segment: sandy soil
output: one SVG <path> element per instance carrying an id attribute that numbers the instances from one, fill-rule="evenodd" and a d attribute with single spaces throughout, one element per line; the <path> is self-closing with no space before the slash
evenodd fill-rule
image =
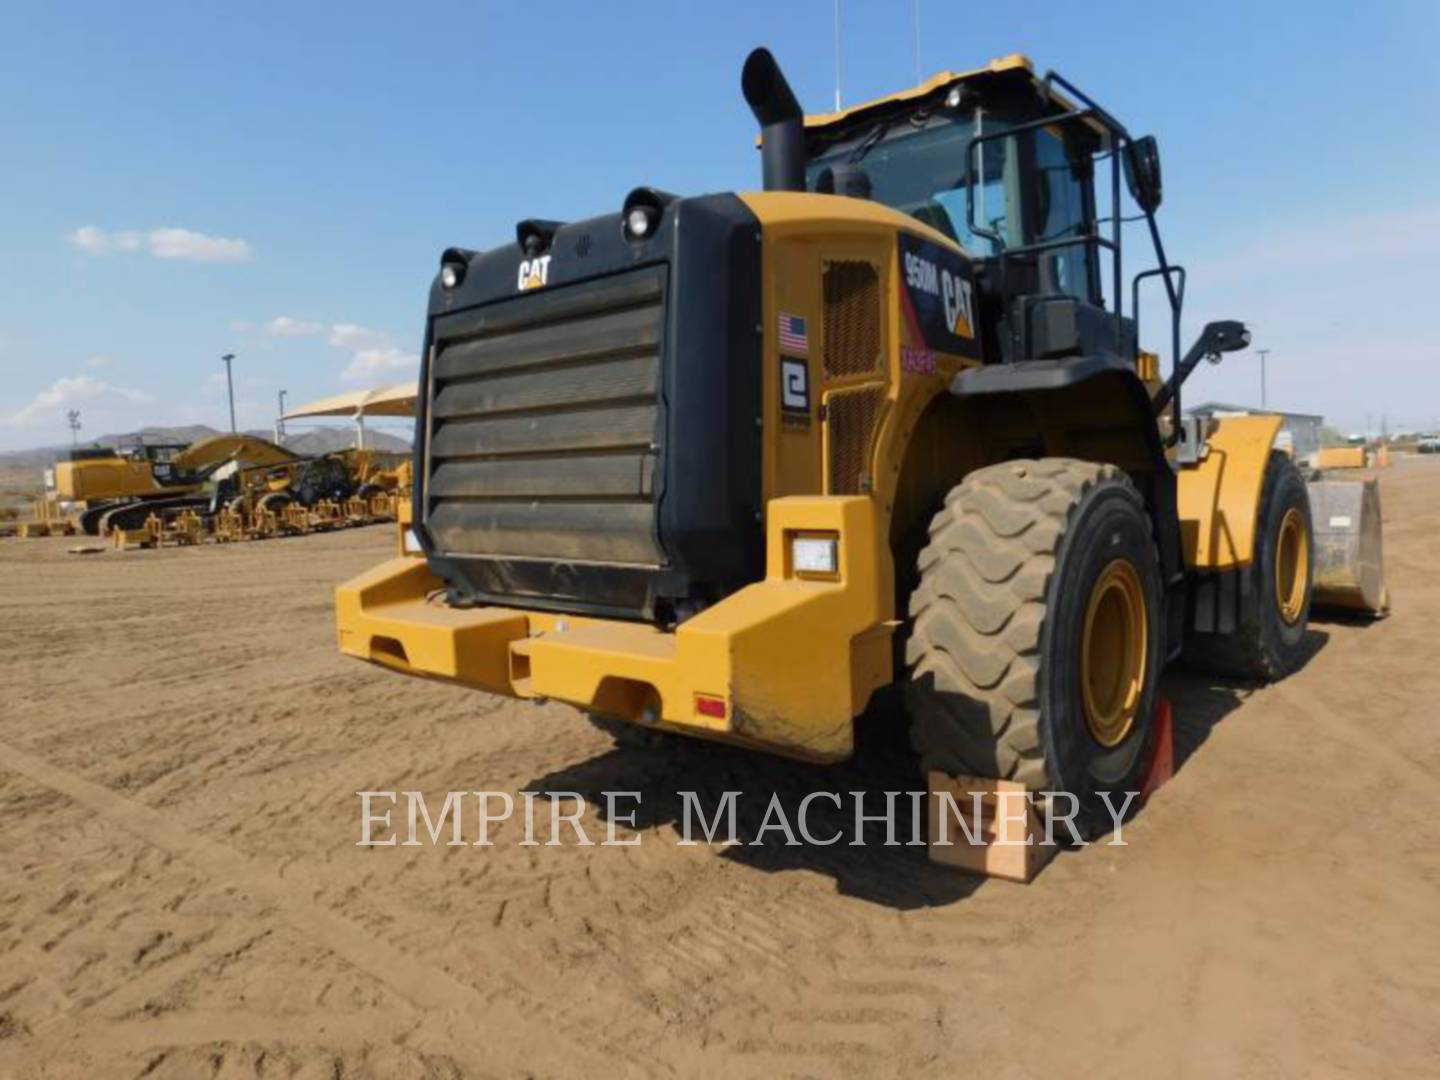
<path id="1" fill-rule="evenodd" d="M 0 1076 L 199 1077 L 622 1075 L 891 1076 L 965 1069 L 993 1075 L 1356 1076 L 1433 1074 L 1440 1059 L 1440 665 L 1437 660 L 1440 463 L 1405 462 L 1383 481 L 1394 617 L 1377 625 L 1316 624 L 1307 668 L 1283 684 L 1259 690 L 1172 673 L 1181 769 L 1125 832 L 1130 845 L 1066 852 L 1029 887 L 972 879 L 928 866 L 917 849 L 760 846 L 675 846 L 676 788 L 746 791 L 741 828 L 751 836 L 771 792 L 793 809 L 808 790 L 911 788 L 916 782 L 883 710 L 866 725 L 862 762 L 828 771 L 705 746 L 620 752 L 565 706 L 520 704 L 397 676 L 341 658 L 332 640 L 330 587 L 389 553 L 389 529 L 225 547 L 70 557 L 66 540 L 0 542 Z M 495 829 L 496 847 L 359 847 L 358 790 L 577 790 L 591 795 L 608 788 L 643 792 L 634 847 L 521 846 L 518 820 Z"/>

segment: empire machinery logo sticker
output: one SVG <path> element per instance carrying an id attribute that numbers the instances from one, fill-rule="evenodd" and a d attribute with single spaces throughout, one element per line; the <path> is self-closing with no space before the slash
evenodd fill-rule
<path id="1" fill-rule="evenodd" d="M 782 412 L 787 420 L 808 420 L 811 409 L 807 358 L 810 350 L 807 319 L 803 316 L 782 312 L 778 316 L 778 341 L 782 355 L 780 359 Z"/>
<path id="2" fill-rule="evenodd" d="M 911 340 L 901 348 L 902 371 L 913 374 L 933 374 L 937 371 L 936 352 L 978 359 L 979 353 L 975 336 L 974 293 L 970 266 L 963 257 L 936 244 L 902 232 L 898 239 L 903 286 L 900 306 Z"/>

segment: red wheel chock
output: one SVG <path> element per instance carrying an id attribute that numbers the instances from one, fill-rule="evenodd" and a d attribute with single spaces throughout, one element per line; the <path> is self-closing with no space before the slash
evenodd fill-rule
<path id="1" fill-rule="evenodd" d="M 1167 698 L 1161 697 L 1157 700 L 1155 722 L 1158 729 L 1152 754 L 1141 785 L 1140 798 L 1142 803 L 1148 800 L 1152 794 L 1174 775 L 1174 751 L 1173 716 L 1171 704 Z"/>

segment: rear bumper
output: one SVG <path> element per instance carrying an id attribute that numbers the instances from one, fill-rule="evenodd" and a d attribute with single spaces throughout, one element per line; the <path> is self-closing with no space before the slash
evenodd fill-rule
<path id="1" fill-rule="evenodd" d="M 645 624 L 504 607 L 453 608 L 443 603 L 443 586 L 421 558 L 395 558 L 337 589 L 337 626 L 341 651 L 406 673 L 437 678 L 519 698 L 553 698 L 628 721 L 815 760 L 840 760 L 852 752 L 852 722 L 875 690 L 892 679 L 893 587 L 889 554 L 873 504 L 865 497 L 794 497 L 771 501 L 767 516 L 767 576 L 667 632 Z M 789 536 L 800 533 L 833 532 L 838 538 L 838 573 L 827 581 L 797 577 L 788 564 Z"/>

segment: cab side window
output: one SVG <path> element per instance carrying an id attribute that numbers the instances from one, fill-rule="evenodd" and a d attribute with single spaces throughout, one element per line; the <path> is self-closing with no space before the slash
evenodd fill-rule
<path id="1" fill-rule="evenodd" d="M 1040 243 L 1089 236 L 1092 231 L 1092 215 L 1087 187 L 1061 136 L 1047 128 L 1035 132 L 1035 206 L 1029 243 Z M 1054 249 L 1045 257 L 1050 285 L 1055 291 L 1092 302 L 1099 302 L 1095 289 L 1093 245 L 1078 243 Z"/>

